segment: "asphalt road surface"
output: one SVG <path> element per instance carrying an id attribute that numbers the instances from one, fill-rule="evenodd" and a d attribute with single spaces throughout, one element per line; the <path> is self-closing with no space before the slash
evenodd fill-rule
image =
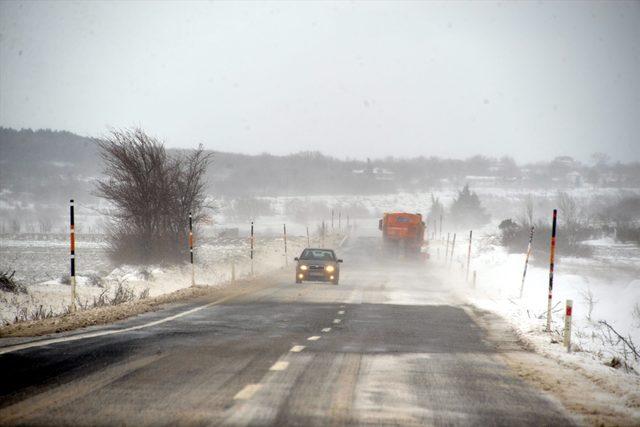
<path id="1" fill-rule="evenodd" d="M 18 350 L 0 355 L 0 424 L 9 425 L 341 425 L 570 425 L 574 422 L 554 400 L 516 378 L 499 357 L 499 353 L 448 289 L 426 267 L 400 263 L 384 267 L 377 263 L 366 240 L 357 239 L 338 253 L 345 260 L 339 285 L 316 283 L 293 284 L 294 275 L 275 286 L 228 300 L 161 323 L 135 330 L 135 326 L 155 322 L 203 304 L 178 305 L 94 330 L 130 329 L 124 332 Z M 0 340 L 0 347 L 8 345 L 6 340 Z"/>

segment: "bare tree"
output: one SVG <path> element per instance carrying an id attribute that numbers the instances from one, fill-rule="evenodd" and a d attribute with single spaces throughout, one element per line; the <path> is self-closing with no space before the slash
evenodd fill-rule
<path id="1" fill-rule="evenodd" d="M 204 176 L 212 155 L 204 152 L 202 146 L 195 150 L 182 152 L 174 156 L 168 155 L 163 144 L 140 129 L 126 130 L 114 130 L 107 137 L 97 140 L 105 166 L 105 179 L 98 181 L 96 194 L 110 202 L 112 209 L 109 214 L 111 220 L 108 226 L 112 259 L 119 263 L 147 263 L 164 261 L 174 263 L 186 258 L 187 244 L 188 216 L 191 211 L 195 225 L 205 217 Z"/>
<path id="2" fill-rule="evenodd" d="M 43 234 L 47 234 L 51 232 L 53 225 L 51 218 L 48 217 L 48 216 L 44 216 L 39 218 L 38 222 L 39 232 Z"/>
<path id="3" fill-rule="evenodd" d="M 599 301 L 600 300 L 595 299 L 595 297 L 593 293 L 590 288 L 586 288 L 588 289 L 580 291 L 582 297 L 584 301 L 587 305 L 587 316 L 586 316 L 588 321 L 592 321 L 592 313 L 595 306 Z"/>

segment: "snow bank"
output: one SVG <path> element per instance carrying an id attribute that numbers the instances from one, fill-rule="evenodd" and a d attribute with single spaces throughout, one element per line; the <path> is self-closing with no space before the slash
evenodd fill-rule
<path id="1" fill-rule="evenodd" d="M 634 308 L 640 304 L 640 280 L 636 270 L 629 272 L 627 266 L 628 258 L 622 259 L 618 266 L 615 259 L 609 259 L 609 274 L 603 275 L 597 267 L 601 261 L 597 259 L 560 259 L 556 266 L 554 278 L 553 299 L 552 334 L 545 333 L 549 274 L 548 267 L 529 265 L 521 299 L 520 292 L 525 258 L 523 254 L 509 254 L 501 247 L 481 240 L 474 245 L 470 270 L 477 272 L 477 281 L 475 289 L 470 283 L 465 283 L 466 246 L 464 253 L 456 257 L 452 269 L 458 272 L 457 279 L 462 295 L 477 307 L 497 313 L 508 320 L 522 337 L 535 345 L 537 349 L 565 361 L 570 360 L 583 366 L 602 366 L 614 357 L 627 361 L 630 368 L 640 373 L 640 361 L 635 359 L 617 338 L 610 339 L 607 330 L 599 321 L 606 321 L 619 333 L 634 342 L 637 348 L 640 343 L 640 318 L 634 317 Z M 559 342 L 564 324 L 564 309 L 567 298 L 573 300 L 573 315 L 572 354 L 568 354 Z M 635 247 L 635 266 L 640 269 L 640 248 Z M 614 242 L 599 241 L 594 243 L 614 246 Z"/>

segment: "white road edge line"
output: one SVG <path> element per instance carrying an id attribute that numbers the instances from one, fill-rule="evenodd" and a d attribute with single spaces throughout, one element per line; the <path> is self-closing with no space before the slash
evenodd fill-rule
<path id="1" fill-rule="evenodd" d="M 307 339 L 307 340 L 312 341 L 316 341 L 320 339 L 322 337 L 318 336 L 312 336 L 308 338 Z"/>
<path id="2" fill-rule="evenodd" d="M 330 332 L 331 330 L 331 328 L 329 327 L 325 328 L 324 329 L 323 327 L 322 332 Z"/>
<path id="3" fill-rule="evenodd" d="M 290 350 L 290 352 L 302 352 L 300 351 L 304 350 L 305 346 L 299 345 L 294 345 Z"/>
<path id="4" fill-rule="evenodd" d="M 248 384 L 235 395 L 233 399 L 236 400 L 245 400 L 249 399 L 261 388 L 261 384 Z"/>
<path id="5" fill-rule="evenodd" d="M 271 366 L 269 370 L 272 371 L 282 371 L 288 368 L 289 364 L 289 362 L 285 361 L 278 361 L 273 365 Z"/>
<path id="6" fill-rule="evenodd" d="M 122 329 L 112 330 L 107 330 L 64 337 L 50 339 L 4 347 L 0 349 L 0 355 L 31 348 L 44 346 L 64 342 L 69 342 L 78 340 L 98 337 L 138 330 L 154 326 L 174 320 L 194 313 L 204 309 L 221 303 L 239 295 L 232 295 L 216 301 L 161 319 L 144 324 Z"/>
<path id="7" fill-rule="evenodd" d="M 334 319 L 333 322 L 335 324 L 337 324 L 341 322 L 341 319 Z"/>

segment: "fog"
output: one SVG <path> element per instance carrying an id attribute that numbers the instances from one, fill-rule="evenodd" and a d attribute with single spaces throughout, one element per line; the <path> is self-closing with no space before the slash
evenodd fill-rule
<path id="1" fill-rule="evenodd" d="M 425 425 L 464 422 L 479 424 L 540 424 L 638 425 L 640 378 L 640 116 L 640 2 L 124 2 L 0 1 L 0 354 L 13 352 L 25 370 L 5 369 L 12 374 L 0 395 L 16 400 L 0 406 L 0 419 L 8 412 L 26 424 L 100 423 L 138 424 L 188 420 L 219 424 L 366 424 L 372 421 Z M 85 339 L 81 332 L 60 340 L 8 341 L 1 337 L 57 334 L 90 325 L 101 331 L 68 348 L 62 341 Z M 548 410 L 530 406 L 539 399 L 567 412 L 566 421 L 547 421 Z M 96 392 L 67 406 L 74 384 Z M 504 398 L 526 383 L 532 389 L 513 401 Z M 189 372 L 158 367 L 188 360 Z M 44 384 L 46 399 L 36 394 L 37 411 L 28 396 Z M 308 248 L 319 248 L 317 260 L 300 256 Z M 67 366 L 82 364 L 69 383 Z M 106 346 L 101 335 L 122 334 Z M 134 388 L 144 400 L 131 399 Z M 148 360 L 150 347 L 159 359 Z"/>
<path id="2" fill-rule="evenodd" d="M 569 155 L 585 162 L 593 152 L 605 152 L 615 160 L 640 160 L 640 25 L 640 5 L 636 2 L 507 2 L 483 3 L 390 2 L 242 3 L 220 2 L 12 2 L 0 3 L 0 94 L 0 125 L 15 128 L 47 128 L 71 131 L 86 136 L 100 135 L 109 127 L 140 126 L 175 147 L 192 147 L 200 143 L 213 150 L 252 153 L 287 154 L 300 151 L 318 151 L 341 158 L 437 156 L 459 158 L 475 155 L 511 156 L 521 163 Z"/>

